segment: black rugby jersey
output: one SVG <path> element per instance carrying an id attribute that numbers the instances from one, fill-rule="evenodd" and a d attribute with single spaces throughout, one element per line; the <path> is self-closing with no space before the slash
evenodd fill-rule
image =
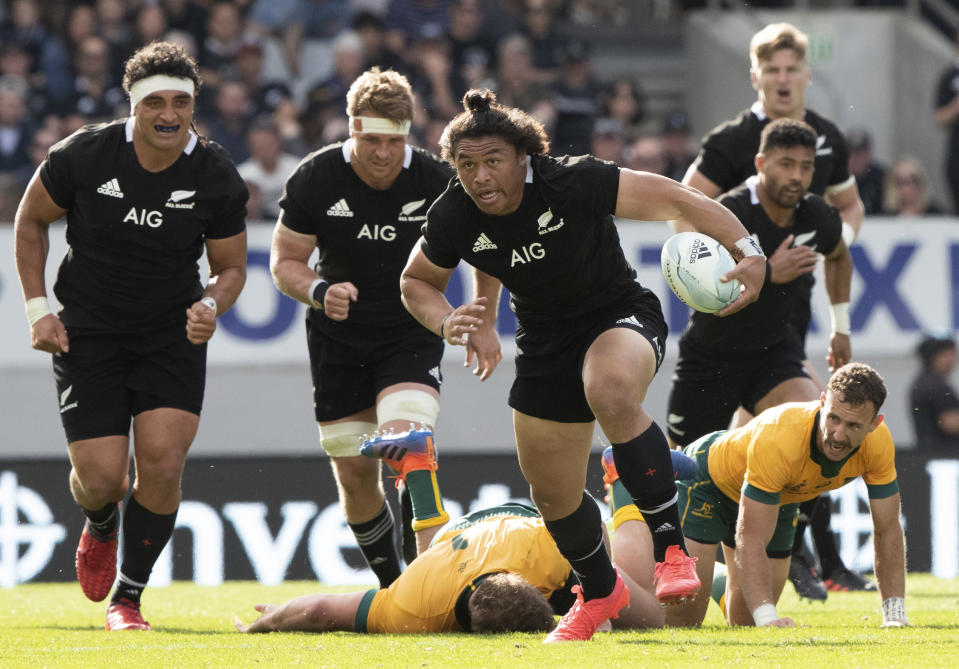
<path id="1" fill-rule="evenodd" d="M 734 118 L 719 125 L 705 136 L 695 163 L 699 172 L 718 186 L 724 192 L 738 186 L 755 173 L 754 159 L 759 149 L 762 130 L 771 121 L 762 109 L 761 104 L 757 102 L 749 109 L 743 111 Z M 832 122 L 807 109 L 803 120 L 817 132 L 817 141 L 814 177 L 808 192 L 823 196 L 827 188 L 848 182 L 850 178 L 848 167 L 849 150 L 844 136 Z"/>
<path id="2" fill-rule="evenodd" d="M 416 322 L 401 303 L 399 280 L 412 248 L 420 236 L 420 228 L 432 203 L 445 189 L 453 173 L 449 166 L 425 150 L 407 145 L 404 167 L 392 185 L 383 191 L 372 188 L 359 177 L 350 165 L 352 139 L 319 150 L 307 156 L 288 180 L 280 202 L 283 225 L 297 232 L 316 236 L 319 253 L 319 274 L 331 283 L 350 281 L 358 288 L 358 300 L 350 305 L 348 324 L 389 327 Z M 322 316 L 322 312 L 311 310 L 309 316 L 323 328 L 332 326 L 332 321 Z"/>
<path id="3" fill-rule="evenodd" d="M 225 150 L 194 136 L 175 163 L 161 172 L 149 172 L 140 165 L 133 146 L 133 118 L 84 127 L 52 147 L 40 171 L 41 181 L 55 203 L 66 210 L 66 237 L 69 248 L 59 268 L 54 291 L 63 308 L 60 316 L 66 326 L 96 331 L 134 332 L 186 323 L 185 310 L 203 294 L 197 262 L 203 252 L 204 238 L 227 238 L 245 232 L 247 189 Z"/>
<path id="4" fill-rule="evenodd" d="M 809 304 L 814 280 L 812 274 L 805 274 L 785 284 L 775 284 L 768 279 L 764 282 L 758 300 L 738 312 L 722 318 L 709 314 L 694 311 L 682 338 L 694 343 L 698 348 L 724 357 L 731 353 L 737 357 L 750 352 L 760 352 L 790 336 L 801 334 L 796 332 L 795 313 L 798 304 Z M 767 256 L 771 255 L 789 234 L 795 235 L 794 245 L 803 244 L 826 256 L 834 251 L 841 239 L 841 221 L 838 210 L 828 204 L 819 196 L 808 193 L 799 201 L 791 224 L 785 228 L 777 225 L 768 217 L 755 192 L 758 177 L 752 177 L 739 187 L 722 196 L 719 201 L 736 215 L 753 238 L 757 239 Z"/>
<path id="5" fill-rule="evenodd" d="M 452 181 L 449 188 L 432 207 L 424 231 L 423 252 L 430 261 L 441 267 L 454 267 L 460 259 L 500 280 L 511 293 L 511 307 L 520 321 L 528 323 L 575 317 L 612 303 L 636 285 L 636 273 L 625 257 L 613 219 L 619 182 L 619 169 L 615 164 L 587 156 L 580 157 L 533 155 L 527 161 L 527 177 L 521 204 L 515 212 L 502 216 L 486 215 L 477 208 L 458 180 Z"/>

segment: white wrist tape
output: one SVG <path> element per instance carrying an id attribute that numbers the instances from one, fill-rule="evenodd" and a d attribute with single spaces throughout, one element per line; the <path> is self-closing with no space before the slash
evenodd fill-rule
<path id="1" fill-rule="evenodd" d="M 49 306 L 47 298 L 42 296 L 29 299 L 26 301 L 25 306 L 26 315 L 31 326 L 32 326 L 39 320 L 52 312 Z"/>
<path id="2" fill-rule="evenodd" d="M 775 605 L 771 603 L 767 602 L 757 607 L 751 612 L 756 626 L 759 627 L 763 627 L 768 625 L 779 618 Z"/>
<path id="3" fill-rule="evenodd" d="M 322 278 L 317 278 L 311 283 L 308 294 L 311 306 L 315 309 L 320 309 L 325 310 L 325 304 L 324 306 L 326 290 L 325 288 L 321 293 L 322 297 L 318 302 L 315 298 L 316 290 L 318 286 L 323 285 L 328 289 L 329 285 L 328 281 Z"/>
<path id="4" fill-rule="evenodd" d="M 755 256 L 766 257 L 762 249 L 756 241 L 749 235 L 738 240 L 735 244 L 736 247 L 742 251 L 744 257 Z"/>
<path id="5" fill-rule="evenodd" d="M 213 311 L 214 317 L 218 313 L 217 302 L 213 297 L 209 296 L 205 296 L 201 298 L 200 302 L 206 306 Z"/>
<path id="6" fill-rule="evenodd" d="M 905 608 L 904 598 L 898 597 L 891 597 L 884 600 L 882 604 L 882 611 L 883 625 L 894 625 L 897 623 L 907 623 Z"/>
<path id="7" fill-rule="evenodd" d="M 851 325 L 849 307 L 849 302 L 830 304 L 831 321 L 832 325 L 832 333 L 849 335 L 851 332 Z"/>
<path id="8" fill-rule="evenodd" d="M 842 222 L 842 233 L 841 233 L 843 241 L 845 242 L 847 247 L 851 246 L 857 237 L 857 232 L 854 227 L 850 224 L 846 222 Z"/>

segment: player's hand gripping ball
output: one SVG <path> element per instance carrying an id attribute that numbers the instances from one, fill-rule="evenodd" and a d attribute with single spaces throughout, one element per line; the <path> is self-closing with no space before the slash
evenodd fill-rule
<path id="1" fill-rule="evenodd" d="M 714 313 L 729 305 L 740 294 L 741 284 L 737 279 L 727 282 L 721 281 L 721 277 L 734 268 L 736 264 L 729 252 L 717 240 L 698 232 L 681 232 L 670 237 L 663 246 L 661 256 L 662 271 L 668 285 L 680 300 L 697 311 L 708 313 Z"/>

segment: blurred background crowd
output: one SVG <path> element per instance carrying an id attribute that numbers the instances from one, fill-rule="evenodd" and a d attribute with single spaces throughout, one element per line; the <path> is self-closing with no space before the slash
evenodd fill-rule
<path id="1" fill-rule="evenodd" d="M 494 88 L 502 102 L 530 111 L 548 127 L 554 155 L 590 153 L 626 166 L 681 179 L 698 146 L 684 109 L 649 99 L 641 73 L 608 72 L 594 65 L 594 48 L 607 34 L 627 43 L 638 4 L 632 0 L 4 0 L 0 5 L 0 222 L 12 222 L 21 193 L 50 146 L 84 124 L 122 118 L 130 112 L 121 84 L 123 62 L 137 48 L 157 39 L 177 42 L 198 59 L 204 83 L 197 109 L 197 131 L 225 146 L 251 188 L 250 219 L 274 219 L 285 179 L 299 160 L 312 150 L 347 137 L 344 95 L 354 77 L 373 65 L 398 70 L 410 79 L 420 103 L 411 141 L 436 153 L 439 136 L 469 87 Z M 929 191 L 924 166 L 908 156 L 888 169 L 872 158 L 868 131 L 849 128 L 854 165 L 868 213 L 944 213 L 944 207 Z M 675 26 L 684 11 L 710 3 L 658 0 L 642 3 L 654 21 Z M 853 3 L 859 5 L 896 5 L 882 1 Z M 755 6 L 775 6 L 793 3 L 759 2 Z"/>

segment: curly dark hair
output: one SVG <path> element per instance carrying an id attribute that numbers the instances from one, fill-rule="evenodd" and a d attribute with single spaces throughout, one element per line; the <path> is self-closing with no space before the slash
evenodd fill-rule
<path id="1" fill-rule="evenodd" d="M 826 389 L 833 393 L 843 402 L 857 407 L 862 406 L 867 402 L 871 402 L 877 415 L 886 398 L 887 392 L 883 379 L 876 370 L 867 364 L 853 362 L 845 365 L 836 371 L 830 378 Z"/>
<path id="2" fill-rule="evenodd" d="M 126 61 L 122 85 L 124 90 L 129 94 L 130 89 L 135 82 L 150 76 L 161 74 L 190 79 L 195 85 L 195 96 L 202 84 L 201 79 L 196 61 L 179 45 L 167 42 L 154 42 L 140 48 Z"/>
<path id="3" fill-rule="evenodd" d="M 759 152 L 765 155 L 772 150 L 778 148 L 788 149 L 799 146 L 808 148 L 816 151 L 817 133 L 812 127 L 803 121 L 787 118 L 782 118 L 769 123 L 762 129 Z"/>
<path id="4" fill-rule="evenodd" d="M 552 607 L 540 591 L 520 575 L 512 572 L 504 572 L 491 575 L 482 581 L 470 597 L 469 608 L 472 632 L 492 634 L 510 632 L 534 632 L 551 631 L 555 626 L 554 616 Z"/>
<path id="5" fill-rule="evenodd" d="M 452 119 L 444 131 L 440 140 L 441 154 L 444 160 L 453 165 L 458 143 L 464 139 L 492 136 L 498 136 L 511 145 L 521 154 L 546 154 L 549 150 L 549 140 L 545 129 L 541 123 L 525 112 L 519 109 L 498 104 L 495 93 L 488 89 L 471 89 L 465 94 L 462 102 L 465 110 Z"/>

